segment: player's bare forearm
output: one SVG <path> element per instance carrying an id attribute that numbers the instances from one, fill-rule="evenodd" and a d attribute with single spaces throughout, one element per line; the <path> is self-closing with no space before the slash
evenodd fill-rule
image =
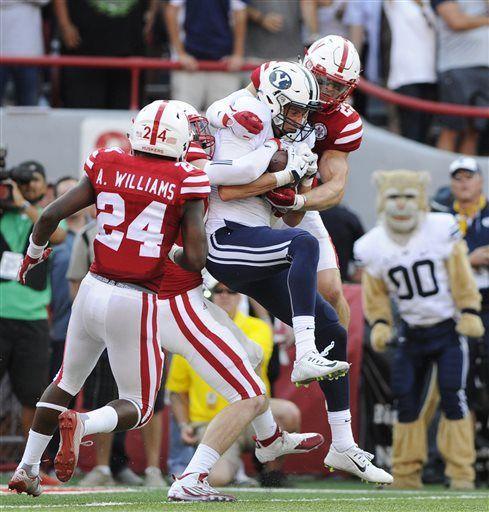
<path id="1" fill-rule="evenodd" d="M 202 200 L 194 200 L 185 202 L 181 227 L 183 242 L 183 251 L 178 252 L 175 256 L 175 263 L 187 270 L 194 272 L 199 272 L 204 268 L 207 256 L 207 242 L 204 224 L 203 220 L 204 216 L 204 204 Z"/>
<path id="2" fill-rule="evenodd" d="M 329 150 L 324 153 L 319 163 L 319 172 L 323 183 L 317 187 L 304 194 L 306 198 L 306 204 L 304 208 L 305 211 L 314 210 L 322 211 L 339 204 L 343 198 L 347 181 L 348 173 L 348 163 L 347 158 L 348 154 L 339 151 Z"/>
<path id="3" fill-rule="evenodd" d="M 277 187 L 277 183 L 275 177 L 270 173 L 265 173 L 254 181 L 248 184 L 231 186 L 219 186 L 218 190 L 221 200 L 228 201 L 253 197 L 263 194 Z"/>
<path id="4" fill-rule="evenodd" d="M 72 215 L 94 203 L 94 194 L 92 186 L 88 178 L 85 175 L 76 186 L 58 198 L 45 209 L 34 226 L 32 234 L 33 242 L 38 245 L 45 245 L 53 236 L 58 228 L 58 225 L 60 221 Z"/>

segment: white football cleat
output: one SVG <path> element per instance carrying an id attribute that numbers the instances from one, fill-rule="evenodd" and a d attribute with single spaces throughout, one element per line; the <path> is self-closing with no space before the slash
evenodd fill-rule
<path id="1" fill-rule="evenodd" d="M 302 385 L 307 385 L 314 381 L 321 381 L 325 379 L 332 380 L 345 376 L 348 372 L 350 364 L 344 361 L 329 360 L 317 351 L 313 350 L 303 355 L 304 356 L 294 362 L 294 367 L 291 376 L 291 380 L 298 387 Z"/>
<path id="2" fill-rule="evenodd" d="M 379 484 L 392 484 L 393 478 L 391 475 L 382 469 L 377 467 L 371 462 L 374 457 L 374 455 L 367 452 L 355 445 L 343 452 L 338 452 L 332 444 L 330 449 L 324 460 L 324 465 L 332 471 L 335 469 L 347 472 L 359 477 L 364 481 Z"/>
<path id="3" fill-rule="evenodd" d="M 59 415 L 58 420 L 60 436 L 60 445 L 54 461 L 54 467 L 57 478 L 62 482 L 66 482 L 70 480 L 74 472 L 77 465 L 80 447 L 84 432 L 83 422 L 79 413 L 72 410 L 67 410 Z"/>
<path id="4" fill-rule="evenodd" d="M 253 437 L 256 443 L 255 454 L 258 460 L 262 463 L 270 462 L 283 455 L 290 454 L 295 454 L 306 453 L 320 447 L 324 442 L 324 438 L 321 434 L 315 433 L 289 433 L 285 431 L 279 431 L 268 441 L 260 441 Z"/>
<path id="5" fill-rule="evenodd" d="M 25 470 L 21 468 L 17 468 L 11 478 L 8 484 L 8 489 L 17 492 L 18 494 L 25 493 L 34 497 L 37 497 L 41 495 L 43 491 L 40 482 L 40 477 L 39 475 L 32 477 L 29 476 Z"/>
<path id="6" fill-rule="evenodd" d="M 237 500 L 234 496 L 221 493 L 210 486 L 207 480 L 208 473 L 190 473 L 185 474 L 178 478 L 174 477 L 175 480 L 169 490 L 167 496 L 169 501 L 210 502 L 233 502 Z"/>

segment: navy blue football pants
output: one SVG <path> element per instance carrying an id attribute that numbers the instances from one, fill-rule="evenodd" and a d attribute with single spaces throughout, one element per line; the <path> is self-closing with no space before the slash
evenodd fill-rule
<path id="1" fill-rule="evenodd" d="M 397 405 L 399 422 L 411 422 L 417 419 L 423 406 L 427 378 L 430 374 L 430 370 L 433 364 L 437 364 L 437 376 L 441 402 L 441 408 L 448 420 L 455 420 L 463 418 L 468 411 L 465 390 L 469 361 L 467 340 L 455 331 L 455 322 L 450 319 L 428 328 L 411 328 L 404 322 L 401 329 L 400 345 L 396 350 L 393 360 L 392 369 L 392 389 Z"/>
<path id="2" fill-rule="evenodd" d="M 294 228 L 277 230 L 266 227 L 248 227 L 235 223 L 227 222 L 225 227 L 218 230 L 210 237 L 209 254 L 206 267 L 213 277 L 232 289 L 255 299 L 274 316 L 292 327 L 292 316 L 315 315 L 315 336 L 317 349 L 321 352 L 334 340 L 334 346 L 327 358 L 346 361 L 347 355 L 347 338 L 345 329 L 340 325 L 336 312 L 332 307 L 317 291 L 317 264 L 319 256 L 319 245 L 317 239 L 306 231 Z M 330 411 L 341 411 L 349 408 L 349 383 L 346 377 L 332 382 L 323 380 L 320 384 Z"/>

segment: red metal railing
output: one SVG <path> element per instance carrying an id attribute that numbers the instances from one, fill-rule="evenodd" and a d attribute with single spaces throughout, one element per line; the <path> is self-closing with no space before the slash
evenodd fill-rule
<path id="1" fill-rule="evenodd" d="M 167 70 L 182 69 L 178 62 L 156 58 L 134 57 L 102 57 L 80 56 L 66 56 L 17 57 L 0 56 L 0 65 L 38 66 L 55 68 L 68 67 L 107 68 L 128 69 L 131 73 L 131 94 L 130 109 L 139 109 L 139 78 L 142 70 L 149 69 L 162 69 Z M 426 111 L 434 114 L 481 118 L 489 118 L 489 108 L 435 102 L 411 97 L 396 93 L 362 79 L 358 88 L 367 94 L 388 102 L 410 109 Z M 199 61 L 199 71 L 226 71 L 226 65 L 218 61 Z M 242 67 L 243 71 L 252 70 L 256 67 L 256 63 L 247 63 Z"/>

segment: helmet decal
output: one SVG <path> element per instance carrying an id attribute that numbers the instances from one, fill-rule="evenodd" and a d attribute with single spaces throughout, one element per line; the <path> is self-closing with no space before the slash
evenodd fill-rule
<path id="1" fill-rule="evenodd" d="M 273 71 L 270 75 L 269 79 L 271 84 L 278 89 L 283 90 L 290 88 L 292 84 L 292 80 L 289 74 L 282 70 L 278 69 Z"/>

